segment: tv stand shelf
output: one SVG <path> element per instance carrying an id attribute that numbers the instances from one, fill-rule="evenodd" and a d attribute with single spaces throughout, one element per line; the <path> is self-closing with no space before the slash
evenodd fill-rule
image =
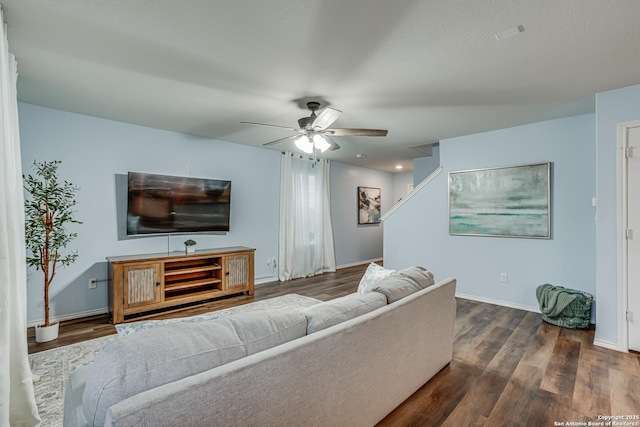
<path id="1" fill-rule="evenodd" d="M 109 310 L 113 323 L 122 323 L 130 316 L 183 304 L 203 301 L 228 295 L 244 293 L 254 295 L 254 249 L 243 247 L 230 247 L 197 251 L 191 255 L 180 252 L 126 256 L 108 257 L 109 271 Z"/>
<path id="2" fill-rule="evenodd" d="M 187 289 L 200 287 L 211 284 L 219 284 L 223 282 L 219 279 L 201 279 L 203 280 L 192 281 L 181 283 L 165 285 L 165 293 L 170 292 Z"/>

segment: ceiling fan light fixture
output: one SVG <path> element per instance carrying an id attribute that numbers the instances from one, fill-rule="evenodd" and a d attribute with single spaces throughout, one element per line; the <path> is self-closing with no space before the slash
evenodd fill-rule
<path id="1" fill-rule="evenodd" d="M 313 136 L 313 141 L 315 148 L 319 150 L 324 153 L 325 151 L 331 147 L 331 145 L 327 142 L 328 141 L 319 134 L 317 134 Z"/>
<path id="2" fill-rule="evenodd" d="M 320 102 L 311 101 L 307 103 L 307 108 L 312 114 L 308 117 L 303 117 L 298 120 L 299 129 L 292 128 L 284 126 L 254 122 L 241 122 L 246 124 L 271 127 L 282 128 L 296 132 L 296 134 L 277 139 L 263 144 L 263 146 L 267 146 L 288 141 L 294 140 L 298 149 L 308 154 L 314 154 L 315 149 L 323 153 L 328 150 L 334 151 L 341 148 L 339 144 L 332 138 L 335 136 L 375 136 L 379 137 L 386 136 L 389 131 L 380 129 L 348 128 L 329 128 L 340 116 L 342 112 L 334 108 L 327 106 L 316 114 L 320 107 Z"/>
<path id="3" fill-rule="evenodd" d="M 295 144 L 299 149 L 308 154 L 312 154 L 314 149 L 314 145 L 313 144 L 306 135 L 303 135 L 295 141 Z"/>

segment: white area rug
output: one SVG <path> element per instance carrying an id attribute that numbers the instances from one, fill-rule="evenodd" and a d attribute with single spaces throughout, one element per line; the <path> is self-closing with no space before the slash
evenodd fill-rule
<path id="1" fill-rule="evenodd" d="M 36 400 L 43 427 L 62 427 L 65 386 L 70 373 L 79 367 L 90 364 L 94 359 L 96 354 L 108 343 L 117 339 L 118 334 L 112 335 L 36 353 L 29 355 L 31 369 L 34 377 L 34 386 Z M 244 311 L 290 307 L 303 308 L 319 303 L 316 299 L 295 294 L 286 295 L 227 309 L 216 311 L 215 314 L 220 317 Z"/>

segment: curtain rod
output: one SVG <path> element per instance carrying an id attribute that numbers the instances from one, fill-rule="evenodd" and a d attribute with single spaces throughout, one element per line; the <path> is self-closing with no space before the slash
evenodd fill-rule
<path id="1" fill-rule="evenodd" d="M 321 162 L 319 161 L 325 160 L 330 162 L 330 160 L 322 158 L 305 157 L 305 156 L 301 154 L 297 154 L 290 152 L 289 153 L 292 157 L 297 155 L 301 159 L 306 159 L 313 161 Z M 286 152 L 280 152 L 284 155 L 286 155 L 288 153 Z"/>

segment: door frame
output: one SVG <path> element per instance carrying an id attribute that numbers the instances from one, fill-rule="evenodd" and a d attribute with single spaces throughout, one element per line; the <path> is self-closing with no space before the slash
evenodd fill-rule
<path id="1" fill-rule="evenodd" d="M 629 341 L 628 336 L 629 330 L 626 315 L 628 304 L 628 252 L 626 234 L 626 230 L 628 227 L 628 165 L 625 155 L 625 148 L 629 146 L 628 135 L 628 130 L 631 128 L 640 127 L 640 120 L 635 120 L 617 124 L 617 147 L 618 169 L 618 279 L 618 341 L 620 344 L 620 350 L 624 352 L 629 352 Z"/>

